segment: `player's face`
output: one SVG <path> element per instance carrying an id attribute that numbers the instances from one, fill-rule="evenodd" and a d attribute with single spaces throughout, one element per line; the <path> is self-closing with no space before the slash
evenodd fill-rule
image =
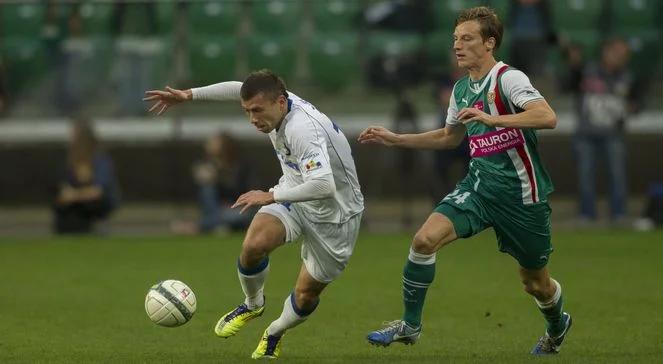
<path id="1" fill-rule="evenodd" d="M 278 127 L 283 119 L 287 106 L 287 99 L 281 95 L 276 100 L 272 100 L 264 95 L 263 93 L 261 93 L 248 100 L 241 100 L 241 104 L 247 115 L 251 123 L 260 131 L 264 133 L 268 133 Z"/>
<path id="2" fill-rule="evenodd" d="M 478 67 L 489 58 L 492 53 L 491 51 L 494 47 L 495 40 L 491 37 L 484 42 L 480 33 L 480 24 L 473 20 L 464 22 L 458 25 L 454 32 L 454 41 L 453 45 L 456 58 L 459 67 L 465 69 Z"/>

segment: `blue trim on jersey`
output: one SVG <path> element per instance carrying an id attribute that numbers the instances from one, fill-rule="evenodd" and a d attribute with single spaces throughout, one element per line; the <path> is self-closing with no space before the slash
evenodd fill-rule
<path id="1" fill-rule="evenodd" d="M 282 203 L 278 203 L 285 207 L 288 211 L 291 211 L 291 204 L 293 203 L 287 202 L 280 202 Z"/>
<path id="2" fill-rule="evenodd" d="M 332 123 L 334 130 L 338 133 L 340 133 L 340 128 L 335 122 L 330 119 L 330 120 Z"/>
<path id="3" fill-rule="evenodd" d="M 300 171 L 299 166 L 295 163 L 287 161 L 283 162 L 289 167 L 297 171 L 298 172 Z"/>
<path id="4" fill-rule="evenodd" d="M 292 103 L 293 103 L 292 99 L 288 98 L 287 101 L 287 112 L 290 112 L 292 107 Z"/>
<path id="5" fill-rule="evenodd" d="M 291 305 L 296 314 L 301 317 L 305 317 L 309 315 L 314 312 L 317 307 L 319 303 L 319 298 L 318 300 L 312 308 L 308 310 L 303 310 L 297 307 L 295 298 L 294 293 L 291 293 L 290 298 Z"/>
<path id="6" fill-rule="evenodd" d="M 248 268 L 242 267 L 238 257 L 237 264 L 238 270 L 242 275 L 249 276 L 257 274 L 265 270 L 267 267 L 269 263 L 269 258 L 267 255 L 256 267 L 250 268 Z"/>

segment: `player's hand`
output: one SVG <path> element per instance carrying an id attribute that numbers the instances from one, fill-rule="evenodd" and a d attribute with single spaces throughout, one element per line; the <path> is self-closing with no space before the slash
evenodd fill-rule
<path id="1" fill-rule="evenodd" d="M 165 90 L 150 90 L 145 92 L 146 97 L 143 98 L 143 101 L 156 101 L 147 112 L 153 112 L 157 115 L 161 115 L 170 107 L 176 104 L 187 101 L 192 99 L 192 95 L 191 90 L 182 90 L 174 89 L 168 86 L 166 86 Z"/>
<path id="2" fill-rule="evenodd" d="M 396 144 L 400 140 L 399 135 L 394 133 L 387 129 L 383 127 L 372 126 L 362 131 L 358 138 L 358 141 L 363 144 L 371 143 L 378 144 L 382 144 L 386 146 L 392 146 Z"/>
<path id="3" fill-rule="evenodd" d="M 471 122 L 480 122 L 488 126 L 495 126 L 496 124 L 494 117 L 476 108 L 462 108 L 457 115 L 457 118 L 464 124 Z"/>
<path id="4" fill-rule="evenodd" d="M 273 192 L 267 192 L 259 190 L 255 190 L 244 193 L 237 200 L 230 208 L 234 208 L 240 206 L 245 206 L 241 209 L 240 213 L 242 213 L 246 210 L 252 206 L 260 206 L 269 204 L 275 202 Z"/>

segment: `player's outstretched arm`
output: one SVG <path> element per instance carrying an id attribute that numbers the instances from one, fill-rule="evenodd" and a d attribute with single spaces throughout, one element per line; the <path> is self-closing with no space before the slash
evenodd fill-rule
<path id="1" fill-rule="evenodd" d="M 152 112 L 158 115 L 162 115 L 169 108 L 174 105 L 193 99 L 192 91 L 190 89 L 186 90 L 179 90 L 166 86 L 164 90 L 152 90 L 146 91 L 143 101 L 155 102 L 147 112 Z"/>
<path id="2" fill-rule="evenodd" d="M 464 126 L 461 125 L 457 126 L 448 126 L 444 128 L 416 134 L 396 134 L 383 127 L 370 127 L 364 130 L 359 136 L 358 141 L 363 144 L 381 144 L 387 146 L 394 146 L 419 149 L 452 149 L 458 146 L 463 140 L 466 130 Z"/>

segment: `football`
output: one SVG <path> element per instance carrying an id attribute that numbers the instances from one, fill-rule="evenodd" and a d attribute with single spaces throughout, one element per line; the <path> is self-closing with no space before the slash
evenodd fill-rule
<path id="1" fill-rule="evenodd" d="M 191 319 L 196 310 L 197 302 L 194 292 L 183 282 L 176 280 L 165 280 L 152 286 L 148 292 L 145 299 L 145 309 L 150 320 L 158 325 L 168 327 L 176 327 L 184 324 Z"/>

